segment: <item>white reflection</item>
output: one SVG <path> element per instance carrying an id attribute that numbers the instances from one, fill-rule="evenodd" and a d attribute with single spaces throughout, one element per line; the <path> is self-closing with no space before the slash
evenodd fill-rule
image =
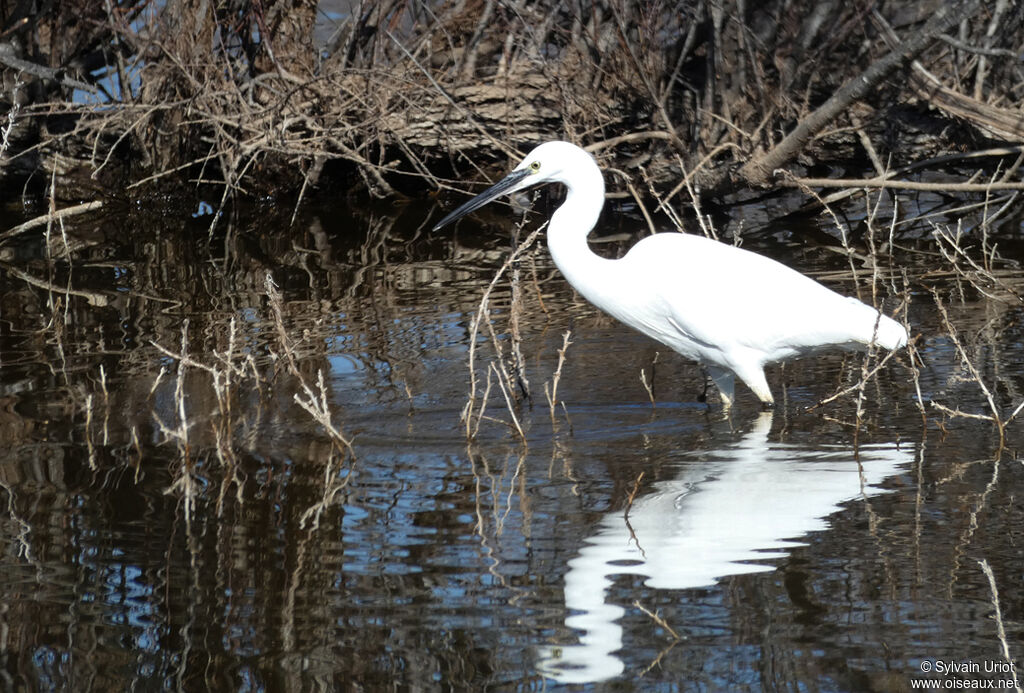
<path id="1" fill-rule="evenodd" d="M 775 570 L 775 566 L 749 562 L 784 557 L 787 549 L 802 544 L 794 539 L 829 526 L 825 519 L 845 501 L 881 492 L 873 486 L 912 461 L 911 453 L 890 445 L 860 446 L 859 466 L 851 448 L 803 448 L 793 445 L 767 443 L 773 417 L 766 412 L 737 444 L 711 453 L 707 462 L 688 466 L 680 478 L 656 483 L 654 492 L 634 501 L 627 518 L 622 511 L 607 514 L 568 566 L 564 587 L 567 612 L 566 626 L 581 631 L 578 645 L 543 647 L 538 668 L 546 676 L 568 684 L 606 680 L 622 673 L 625 665 L 614 653 L 622 647 L 622 628 L 617 622 L 625 609 L 605 601 L 613 576 L 626 574 L 647 575 L 646 586 L 662 589 L 680 589 L 710 586 L 723 576 Z"/>

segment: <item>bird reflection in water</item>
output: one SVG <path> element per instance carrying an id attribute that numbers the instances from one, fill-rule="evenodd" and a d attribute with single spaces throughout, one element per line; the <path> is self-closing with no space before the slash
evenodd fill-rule
<path id="1" fill-rule="evenodd" d="M 620 511 L 607 514 L 568 565 L 564 587 L 567 627 L 580 631 L 578 644 L 545 647 L 540 650 L 538 668 L 546 677 L 569 684 L 607 680 L 624 672 L 624 661 L 614 654 L 622 648 L 623 630 L 617 622 L 625 613 L 623 608 L 606 600 L 615 575 L 643 575 L 648 588 L 677 590 L 711 586 L 726 576 L 775 570 L 768 560 L 786 558 L 788 549 L 801 545 L 800 536 L 829 528 L 825 518 L 847 501 L 882 492 L 875 486 L 913 460 L 911 451 L 891 445 L 861 445 L 856 455 L 848 448 L 807 447 L 767 442 L 773 416 L 766 411 L 738 443 L 710 453 L 700 465 L 687 466 L 677 479 L 655 483 L 653 492 L 633 502 L 627 516 Z"/>

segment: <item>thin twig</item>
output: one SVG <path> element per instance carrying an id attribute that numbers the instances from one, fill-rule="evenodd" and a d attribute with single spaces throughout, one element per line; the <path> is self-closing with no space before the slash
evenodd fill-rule
<path id="1" fill-rule="evenodd" d="M 633 605 L 652 619 L 655 623 L 666 631 L 670 635 L 673 640 L 678 641 L 682 640 L 684 636 L 680 636 L 658 613 L 652 612 L 641 604 L 638 600 L 634 600 Z"/>

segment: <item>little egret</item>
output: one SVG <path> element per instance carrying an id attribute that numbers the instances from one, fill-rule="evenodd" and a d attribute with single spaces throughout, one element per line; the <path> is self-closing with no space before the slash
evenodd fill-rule
<path id="1" fill-rule="evenodd" d="M 907 344 L 907 332 L 901 324 L 854 298 L 845 297 L 773 259 L 700 236 L 674 232 L 659 233 L 643 238 L 620 259 L 604 259 L 590 250 L 586 239 L 598 220 L 604 201 L 604 178 L 593 156 L 569 142 L 553 141 L 539 145 L 507 176 L 436 223 L 436 230 L 496 199 L 542 183 L 561 183 L 568 189 L 564 203 L 552 214 L 547 230 L 548 247 L 556 266 L 581 295 L 608 314 L 704 366 L 720 392 L 723 405 L 728 408 L 734 400 L 734 377 L 739 377 L 768 409 L 775 402 L 764 375 L 764 366 L 830 346 L 862 350 L 872 343 L 891 351 Z"/>

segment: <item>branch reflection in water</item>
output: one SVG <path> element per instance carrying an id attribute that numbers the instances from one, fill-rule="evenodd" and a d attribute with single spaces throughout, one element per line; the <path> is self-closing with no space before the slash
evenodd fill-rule
<path id="1" fill-rule="evenodd" d="M 913 461 L 912 449 L 887 445 L 862 445 L 857 451 L 843 447 L 807 447 L 767 441 L 773 414 L 765 411 L 737 444 L 702 454 L 707 460 L 687 467 L 677 479 L 655 483 L 655 492 L 636 500 L 626 512 L 609 512 L 569 564 L 564 587 L 567 627 L 580 631 L 579 644 L 540 648 L 538 670 L 547 677 L 567 684 L 608 680 L 623 673 L 625 664 L 615 653 L 623 647 L 623 629 L 617 622 L 626 612 L 621 606 L 607 602 L 614 575 L 647 576 L 646 585 L 656 589 L 686 589 L 710 586 L 725 576 L 772 571 L 776 567 L 764 561 L 786 558 L 788 549 L 802 545 L 801 536 L 830 527 L 826 517 L 840 510 L 842 503 L 882 492 L 877 485 Z"/>

